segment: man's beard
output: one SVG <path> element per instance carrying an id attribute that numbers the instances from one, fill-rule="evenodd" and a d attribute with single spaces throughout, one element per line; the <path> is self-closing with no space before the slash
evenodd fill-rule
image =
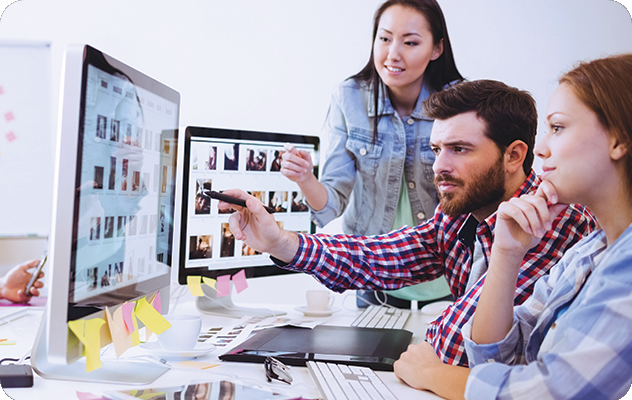
<path id="1" fill-rule="evenodd" d="M 437 175 L 434 180 L 443 213 L 453 218 L 457 217 L 464 214 L 468 214 L 502 200 L 505 194 L 505 174 L 502 155 L 496 163 L 491 166 L 488 170 L 476 175 L 472 176 L 471 181 L 466 184 L 463 180 L 444 174 Z M 451 182 L 465 189 L 464 193 L 460 194 L 448 193 L 442 193 L 438 187 L 441 182 Z"/>

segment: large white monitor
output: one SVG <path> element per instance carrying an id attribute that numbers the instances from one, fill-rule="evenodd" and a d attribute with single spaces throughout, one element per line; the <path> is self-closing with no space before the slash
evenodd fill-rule
<path id="1" fill-rule="evenodd" d="M 290 272 L 275 266 L 267 254 L 255 252 L 243 242 L 234 239 L 228 223 L 229 213 L 220 213 L 217 207 L 218 201 L 209 197 L 208 192 L 238 188 L 248 191 L 274 210 L 277 223 L 286 230 L 313 233 L 315 229 L 307 204 L 298 185 L 281 174 L 280 163 L 287 142 L 298 149 L 309 152 L 314 163 L 314 172 L 318 177 L 319 140 L 317 136 L 204 127 L 187 127 L 184 133 L 182 168 L 182 211 L 180 223 L 180 254 L 178 280 L 181 285 L 187 285 L 187 277 L 198 276 L 216 279 L 223 275 L 233 275 L 243 269 L 247 278 L 276 275 Z M 197 307 L 201 312 L 236 317 L 246 315 L 261 316 L 274 315 L 283 313 L 263 308 L 258 309 L 239 307 L 232 302 L 230 295 L 217 296 L 217 292 L 206 285 L 202 285 L 205 296 L 197 297 Z"/>
<path id="2" fill-rule="evenodd" d="M 86 373 L 86 358 L 82 357 L 83 345 L 68 327 L 68 322 L 79 319 L 103 318 L 105 306 L 113 311 L 125 302 L 160 294 L 163 314 L 168 311 L 171 268 L 174 252 L 175 179 L 180 96 L 178 92 L 125 64 L 87 45 L 68 46 L 65 59 L 55 175 L 52 230 L 49 242 L 49 258 L 51 265 L 48 283 L 49 295 L 44 315 L 32 355 L 32 367 L 41 375 L 48 378 L 110 382 L 147 383 L 165 372 L 166 368 L 148 363 L 139 368 L 137 363 L 116 360 L 104 361 L 101 368 Z M 110 338 L 106 328 L 101 328 L 101 346 L 108 345 Z"/>

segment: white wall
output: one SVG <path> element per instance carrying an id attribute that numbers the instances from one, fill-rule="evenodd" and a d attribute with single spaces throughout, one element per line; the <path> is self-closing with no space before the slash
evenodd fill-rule
<path id="1" fill-rule="evenodd" d="M 63 50 L 66 43 L 87 43 L 127 63 L 178 90 L 182 94 L 181 124 L 263 130 L 318 135 L 323 123 L 332 91 L 338 83 L 364 66 L 369 56 L 373 13 L 382 0 L 235 0 L 106 0 L 21 0 L 10 5 L 0 19 L 0 39 L 51 41 L 54 98 L 50 102 L 55 111 Z M 439 0 L 445 13 L 458 67 L 467 79 L 493 78 L 530 91 L 537 100 L 541 116 L 558 76 L 578 61 L 632 50 L 632 27 L 630 15 L 622 5 L 612 0 Z M 334 232 L 340 229 L 339 222 L 334 222 L 324 230 Z"/>

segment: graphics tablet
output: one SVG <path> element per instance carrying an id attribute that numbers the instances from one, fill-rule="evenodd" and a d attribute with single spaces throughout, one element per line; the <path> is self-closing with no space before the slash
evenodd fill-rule
<path id="1" fill-rule="evenodd" d="M 321 325 L 311 329 L 292 327 L 271 328 L 260 332 L 227 353 L 218 357 L 224 361 L 233 361 L 262 363 L 267 356 L 271 356 L 289 365 L 305 366 L 307 361 L 318 361 L 338 363 L 370 367 L 375 370 L 393 371 L 393 364 L 406 349 L 412 339 L 412 333 L 406 330 L 329 326 Z"/>

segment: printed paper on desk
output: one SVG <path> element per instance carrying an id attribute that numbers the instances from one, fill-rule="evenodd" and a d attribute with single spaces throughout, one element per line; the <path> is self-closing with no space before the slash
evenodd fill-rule
<path id="1" fill-rule="evenodd" d="M 211 400 L 218 400 L 226 398 L 233 400 L 285 400 L 295 398 L 295 396 L 282 395 L 264 388 L 255 387 L 236 381 L 224 381 L 219 381 L 191 383 L 187 385 L 149 389 L 133 389 L 114 392 L 110 391 L 103 393 L 107 398 L 118 400 L 154 400 L 175 399 L 184 398 L 186 393 L 187 398 L 201 398 Z M 223 397 L 229 392 L 230 397 Z"/>

